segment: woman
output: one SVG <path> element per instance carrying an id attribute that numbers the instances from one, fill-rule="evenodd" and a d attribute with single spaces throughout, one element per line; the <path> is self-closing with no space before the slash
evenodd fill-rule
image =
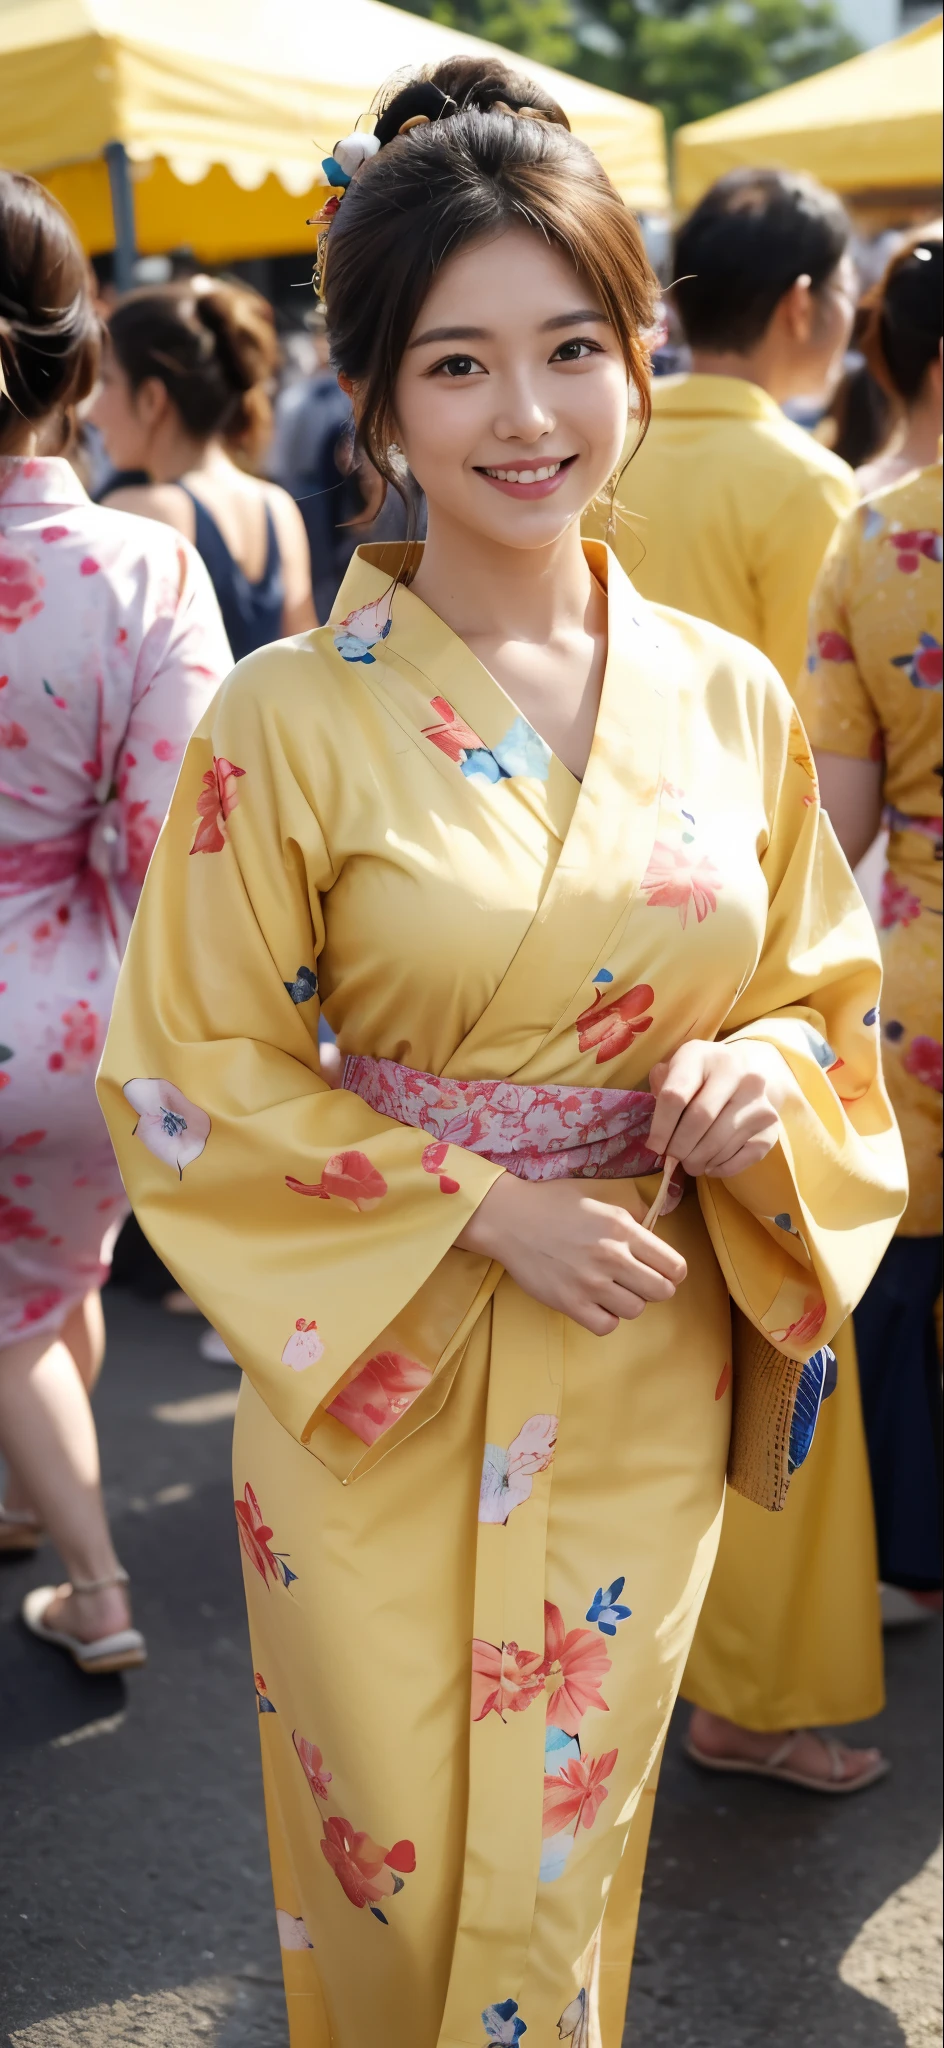
<path id="1" fill-rule="evenodd" d="M 346 144 L 322 273 L 334 357 L 370 460 L 390 480 L 405 462 L 429 502 L 426 548 L 365 550 L 351 563 L 331 627 L 242 665 L 194 741 L 136 931 L 103 1071 L 102 1097 L 129 1184 L 163 1255 L 222 1331 L 247 1372 L 235 1437 L 236 1507 L 247 1572 L 275 1884 L 293 2048 L 432 2048 L 437 2043 L 620 2039 L 632 1941 L 633 1821 L 662 1740 L 718 1538 L 730 1414 L 729 1290 L 802 1358 L 864 1287 L 902 1205 L 902 1174 L 868 1014 L 879 984 L 871 931 L 829 835 L 821 836 L 806 740 L 768 663 L 714 629 L 640 603 L 604 546 L 580 545 L 580 515 L 618 462 L 631 404 L 648 415 L 646 345 L 656 288 L 634 221 L 552 100 L 503 68 L 458 58 L 392 95 L 371 137 Z M 645 1226 L 667 1153 L 696 1178 L 656 1234 Z M 348 1059 L 341 1090 L 319 1079 L 316 1023 L 322 1002 Z M 846 1060 L 845 1106 L 824 1074 L 826 1037 Z M 862 1229 L 822 1229 L 824 1196 Z M 601 1174 L 589 1199 L 567 1168 Z"/>
<path id="2" fill-rule="evenodd" d="M 144 1661 L 143 1639 L 131 1626 L 126 1576 L 117 1563 L 102 1503 L 95 1432 L 88 1397 L 102 1362 L 103 1329 L 98 1290 L 108 1272 L 112 1242 L 127 1204 L 93 1089 L 123 941 L 191 729 L 230 662 L 225 635 L 203 565 L 180 537 L 91 505 L 62 451 L 68 444 L 72 410 L 94 384 L 100 340 L 81 250 L 65 215 L 40 185 L 24 175 L 0 175 L 0 1138 L 0 1450 L 9 1471 L 0 1521 L 0 1549 L 33 1549 L 47 1530 L 64 1561 L 69 1583 L 29 1594 L 25 1617 L 35 1632 L 69 1650 L 84 1670 L 111 1671 Z"/>
<path id="3" fill-rule="evenodd" d="M 102 498 L 110 506 L 164 521 L 196 545 L 213 582 L 234 656 L 238 659 L 280 636 L 304 631 L 315 624 L 307 536 L 298 508 L 285 490 L 238 467 L 233 455 L 260 456 L 271 429 L 270 385 L 278 364 L 278 351 L 271 312 L 263 299 L 248 289 L 198 276 L 185 283 L 134 291 L 121 300 L 110 317 L 100 386 L 89 416 L 101 431 L 110 458 L 120 471 L 145 471 L 152 481 L 115 489 Z"/>
<path id="4" fill-rule="evenodd" d="M 941 469 L 940 460 L 866 502 L 841 528 L 823 570 L 812 608 L 810 666 L 798 693 L 817 760 L 824 802 L 849 862 L 859 861 L 885 821 L 890 833 L 879 920 L 885 969 L 881 1018 L 888 1086 L 904 1139 L 910 1186 L 908 1205 L 896 1235 L 855 1316 L 856 1333 L 886 1607 L 890 1620 L 922 1619 L 941 1606 L 940 1361 L 934 1311 L 941 1287 L 942 885 L 941 873 L 942 647 L 942 574 Z"/>
<path id="5" fill-rule="evenodd" d="M 940 221 L 914 234 L 891 260 L 880 283 L 866 302 L 871 310 L 861 345 L 867 366 L 892 403 L 894 424 L 890 439 L 878 455 L 856 471 L 862 497 L 887 488 L 915 470 L 935 464 L 943 421 L 944 378 L 941 360 L 942 320 L 942 238 Z"/>

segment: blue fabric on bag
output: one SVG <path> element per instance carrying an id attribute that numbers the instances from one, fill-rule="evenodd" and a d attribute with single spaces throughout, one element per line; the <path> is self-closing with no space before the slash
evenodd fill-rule
<path id="1" fill-rule="evenodd" d="M 828 1345 L 815 1352 L 804 1365 L 797 1393 L 791 1427 L 788 1457 L 788 1470 L 791 1475 L 804 1463 L 811 1447 L 822 1403 L 834 1391 L 836 1384 L 836 1357 Z"/>

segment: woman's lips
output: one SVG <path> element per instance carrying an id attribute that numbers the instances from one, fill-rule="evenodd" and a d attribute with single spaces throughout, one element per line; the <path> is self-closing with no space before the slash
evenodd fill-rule
<path id="1" fill-rule="evenodd" d="M 539 462 L 499 465 L 489 468 L 477 467 L 476 472 L 495 489 L 514 498 L 529 500 L 543 498 L 553 493 L 561 484 L 577 457 L 573 456 Z"/>

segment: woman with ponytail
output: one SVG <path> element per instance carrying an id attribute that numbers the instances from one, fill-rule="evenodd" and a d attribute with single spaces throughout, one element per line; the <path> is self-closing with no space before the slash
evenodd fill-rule
<path id="1" fill-rule="evenodd" d="M 856 472 L 863 498 L 894 485 L 911 473 L 936 464 L 944 419 L 944 361 L 942 357 L 944 246 L 940 221 L 913 233 L 892 258 L 881 281 L 866 300 L 867 320 L 861 345 L 866 364 L 892 406 L 891 433 L 880 453 Z"/>
<path id="2" fill-rule="evenodd" d="M 305 631 L 315 624 L 307 537 L 299 511 L 287 491 L 253 474 L 249 465 L 262 456 L 273 427 L 269 389 L 277 372 L 279 353 L 271 311 L 265 300 L 248 288 L 198 276 L 184 283 L 136 290 L 121 300 L 110 316 L 99 390 L 90 414 L 118 471 L 144 471 L 150 482 L 123 484 L 104 494 L 103 503 L 169 523 L 198 547 L 213 582 L 234 656 L 238 659 L 281 635 Z"/>
<path id="3" fill-rule="evenodd" d="M 409 472 L 428 500 L 427 541 L 359 549 L 326 627 L 241 663 L 195 736 L 136 926 L 99 1086 L 123 1169 L 151 1239 L 245 1368 L 234 1439 L 235 1507 L 248 1591 L 272 1863 L 293 2048 L 442 2048 L 621 2041 L 638 1885 L 658 1758 L 718 1541 L 725 1475 L 774 1509 L 807 1447 L 830 1372 L 825 1343 L 867 1283 L 905 1199 L 900 1152 L 876 1057 L 878 966 L 870 923 L 818 808 L 810 753 L 786 692 L 764 657 L 709 625 L 639 600 L 605 545 L 580 542 L 588 501 L 612 488 L 631 413 L 645 429 L 655 285 L 633 217 L 551 99 L 501 65 L 460 59 L 388 92 L 372 133 L 349 136 L 331 154 L 318 264 L 334 361 L 372 464 L 396 488 Z M 322 1005 L 345 1058 L 341 1088 L 326 1087 L 317 1056 Z"/>

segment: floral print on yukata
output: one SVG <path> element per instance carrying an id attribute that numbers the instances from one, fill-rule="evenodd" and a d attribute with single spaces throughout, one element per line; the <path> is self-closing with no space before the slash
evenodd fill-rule
<path id="1" fill-rule="evenodd" d="M 936 464 L 868 500 L 841 528 L 826 562 L 812 608 L 809 668 L 798 694 L 813 745 L 841 755 L 884 762 L 883 792 L 889 841 L 879 918 L 884 970 L 881 1029 L 886 1080 L 904 1137 L 911 1191 L 900 1234 L 933 1235 L 941 1231 L 942 949 L 942 587 L 941 467 Z"/>
<path id="2" fill-rule="evenodd" d="M 0 460 L 0 1346 L 33 1331 L 55 1329 L 77 1300 L 106 1277 L 112 1240 L 127 1204 L 94 1092 L 121 949 L 191 729 L 231 662 L 213 592 L 197 555 L 167 528 L 92 505 L 66 460 Z"/>

